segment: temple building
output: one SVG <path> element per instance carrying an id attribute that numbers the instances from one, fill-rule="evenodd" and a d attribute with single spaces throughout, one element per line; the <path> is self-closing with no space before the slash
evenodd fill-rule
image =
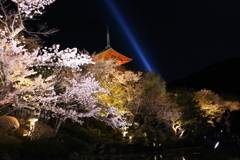
<path id="1" fill-rule="evenodd" d="M 94 56 L 92 57 L 94 61 L 98 61 L 96 60 L 104 58 L 105 60 L 112 59 L 116 59 L 117 63 L 120 65 L 122 65 L 131 61 L 132 61 L 132 59 L 125 56 L 121 54 L 112 48 L 110 44 L 110 39 L 109 30 L 107 27 L 107 45 L 104 50 L 101 51 Z"/>

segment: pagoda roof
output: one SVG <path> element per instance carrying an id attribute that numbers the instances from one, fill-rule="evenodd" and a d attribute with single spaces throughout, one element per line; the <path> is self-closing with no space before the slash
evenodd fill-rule
<path id="1" fill-rule="evenodd" d="M 121 54 L 112 48 L 110 44 L 110 39 L 109 30 L 107 26 L 107 45 L 104 50 L 101 51 L 96 55 L 92 57 L 94 61 L 96 61 L 100 59 L 106 59 L 104 60 L 112 59 L 116 59 L 117 63 L 120 65 L 127 63 L 131 61 L 132 61 L 132 59 L 125 56 Z"/>
<path id="2" fill-rule="evenodd" d="M 102 58 L 106 60 L 109 59 L 116 59 L 117 63 L 120 65 L 122 65 L 131 61 L 132 61 L 132 59 L 125 56 L 121 54 L 112 48 L 113 47 L 108 46 L 103 50 L 99 52 L 99 53 L 92 57 L 94 61 L 97 61 L 98 59 L 102 59 Z"/>

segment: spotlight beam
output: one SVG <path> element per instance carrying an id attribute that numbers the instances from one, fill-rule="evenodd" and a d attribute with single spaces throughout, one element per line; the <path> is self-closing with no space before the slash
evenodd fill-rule
<path id="1" fill-rule="evenodd" d="M 145 66 L 148 71 L 152 71 L 152 69 L 150 65 L 144 55 L 141 49 L 138 44 L 129 28 L 121 15 L 113 1 L 114 0 L 105 0 L 106 5 L 107 4 L 111 11 L 118 21 L 118 22 L 123 29 L 127 37 L 133 46 L 136 52 L 137 52 Z"/>

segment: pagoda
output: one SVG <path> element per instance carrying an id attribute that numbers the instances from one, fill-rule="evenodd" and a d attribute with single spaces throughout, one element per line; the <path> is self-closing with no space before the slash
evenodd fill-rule
<path id="1" fill-rule="evenodd" d="M 131 61 L 132 61 L 132 59 L 125 56 L 121 54 L 112 48 L 110 44 L 110 39 L 109 30 L 107 27 L 107 45 L 104 50 L 101 51 L 94 56 L 92 57 L 94 61 L 98 61 L 100 59 L 104 58 L 104 60 L 112 59 L 116 59 L 117 63 L 120 65 L 122 65 Z"/>

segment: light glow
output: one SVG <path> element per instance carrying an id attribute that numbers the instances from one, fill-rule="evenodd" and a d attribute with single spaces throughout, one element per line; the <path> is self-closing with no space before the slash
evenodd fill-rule
<path id="1" fill-rule="evenodd" d="M 219 146 L 219 142 L 218 141 L 215 145 L 214 149 L 215 149 Z"/>
<path id="2" fill-rule="evenodd" d="M 123 29 L 127 37 L 140 57 L 144 65 L 148 71 L 152 71 L 152 69 L 150 65 L 144 55 L 141 49 L 138 44 L 129 28 L 121 15 L 116 6 L 112 0 L 105 0 L 106 3 L 110 9 L 113 14 L 116 18 L 118 22 Z"/>

